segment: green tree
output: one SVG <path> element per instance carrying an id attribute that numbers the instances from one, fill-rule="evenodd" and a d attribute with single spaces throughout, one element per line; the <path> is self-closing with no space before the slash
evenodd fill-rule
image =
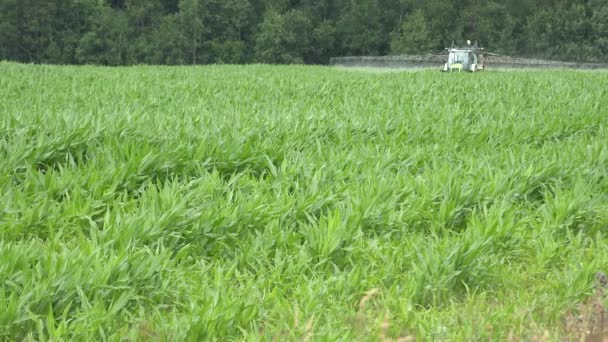
<path id="1" fill-rule="evenodd" d="M 106 5 L 100 5 L 97 9 L 95 14 L 88 19 L 92 22 L 90 31 L 86 32 L 79 41 L 79 45 L 76 52 L 76 58 L 79 63 L 89 64 L 121 65 L 126 64 L 128 47 L 128 17 L 123 11 L 111 8 Z"/>
<path id="2" fill-rule="evenodd" d="M 430 52 L 435 45 L 423 13 L 421 10 L 417 10 L 405 17 L 404 22 L 391 34 L 391 52 L 394 54 L 406 54 L 425 53 Z"/>
<path id="3" fill-rule="evenodd" d="M 352 0 L 344 10 L 344 12 L 336 22 L 336 31 L 337 39 L 340 43 L 340 49 L 344 54 L 355 55 L 381 55 L 386 52 L 384 48 L 387 41 L 388 34 L 382 31 L 382 20 L 378 0 Z"/>
<path id="4" fill-rule="evenodd" d="M 307 12 L 303 10 L 293 9 L 285 13 L 285 29 L 286 35 L 292 38 L 288 41 L 285 41 L 285 47 L 294 57 L 299 62 L 307 62 L 313 51 L 313 35 L 314 25 Z"/>
<path id="5" fill-rule="evenodd" d="M 590 3 L 573 3 L 563 0 L 553 6 L 543 8 L 533 14 L 527 24 L 526 30 L 527 38 L 527 51 L 530 55 L 558 60 L 589 61 L 596 61 L 601 60 L 601 51 L 594 44 L 601 43 L 601 39 L 594 31 L 602 31 L 601 17 L 602 7 L 590 6 Z M 594 19 L 595 12 L 600 16 Z"/>
<path id="6" fill-rule="evenodd" d="M 313 30 L 312 33 L 310 49 L 305 57 L 305 63 L 321 64 L 329 63 L 329 59 L 335 52 L 335 39 L 336 31 L 330 20 L 324 20 L 316 25 Z"/>
<path id="7" fill-rule="evenodd" d="M 293 32 L 286 28 L 286 17 L 273 10 L 269 10 L 265 15 L 258 34 L 255 39 L 256 44 L 255 51 L 255 58 L 257 62 L 268 63 L 303 63 L 303 59 L 288 48 L 294 45 L 297 39 Z"/>
<path id="8" fill-rule="evenodd" d="M 460 15 L 463 23 L 463 32 L 462 41 L 467 40 L 475 40 L 479 42 L 487 48 L 500 53 L 511 53 L 515 51 L 516 47 L 515 39 L 517 38 L 515 29 L 516 21 L 511 17 L 505 4 L 501 2 L 482 0 L 473 0 L 468 7 L 463 8 Z"/>
<path id="9" fill-rule="evenodd" d="M 253 9 L 248 0 L 204 0 L 205 14 L 205 22 L 208 28 L 206 45 L 208 52 L 209 62 L 224 63 L 240 63 L 245 62 L 248 56 L 246 41 L 251 35 L 251 21 Z"/>
<path id="10" fill-rule="evenodd" d="M 418 10 L 422 10 L 428 29 L 436 43 L 433 49 L 441 49 L 450 45 L 452 41 L 461 41 L 463 36 L 463 26 L 465 24 L 460 16 L 462 9 L 470 5 L 468 1 L 423 0 L 410 0 L 405 2 L 407 5 L 408 13 Z"/>
<path id="11" fill-rule="evenodd" d="M 0 59 L 7 60 L 21 60 L 20 51 L 19 33 L 17 25 L 17 9 L 18 5 L 7 1 L 0 1 Z"/>
<path id="12" fill-rule="evenodd" d="M 155 35 L 159 35 L 158 28 L 162 18 L 163 6 L 159 0 L 131 0 L 125 3 L 125 12 L 128 18 L 129 33 L 128 31 L 129 49 L 128 64 L 144 62 L 145 63 L 157 63 L 160 58 L 157 48 L 154 43 Z"/>
<path id="13" fill-rule="evenodd" d="M 57 3 L 54 8 L 51 26 L 46 29 L 50 31 L 49 45 L 45 54 L 45 62 L 52 63 L 61 63 L 70 64 L 78 62 L 76 55 L 80 40 L 84 32 L 88 32 L 91 29 L 89 19 L 94 14 L 98 6 L 96 0 L 85 0 L 81 1 L 67 0 L 53 0 Z"/>
<path id="14" fill-rule="evenodd" d="M 132 64 L 139 63 L 183 64 L 270 62 L 275 63 L 327 63 L 330 56 L 351 55 L 378 55 L 437 51 L 455 41 L 461 43 L 467 39 L 477 40 L 485 47 L 498 53 L 567 60 L 592 61 L 608 61 L 608 3 L 604 0 L 460 0 L 171 0 L 0 0 L 0 58 L 27 62 L 64 63 Z"/>
<path id="15" fill-rule="evenodd" d="M 203 21 L 203 9 L 201 0 L 181 0 L 179 6 L 178 23 L 179 21 L 179 30 L 181 34 L 181 42 L 184 49 L 190 57 L 189 59 L 191 64 L 196 64 L 205 61 L 200 61 L 199 57 L 201 53 L 201 49 L 203 45 L 206 28 Z"/>
<path id="16" fill-rule="evenodd" d="M 591 31 L 593 32 L 592 45 L 596 48 L 593 54 L 595 61 L 608 63 L 608 3 L 598 0 L 596 0 L 590 3 L 593 10 L 591 17 Z"/>
<path id="17" fill-rule="evenodd" d="M 216 39 L 209 42 L 209 46 L 212 53 L 214 62 L 216 63 L 225 64 L 223 63 L 234 64 L 243 63 L 246 57 L 245 53 L 246 49 L 246 46 L 244 42 L 240 40 L 220 40 Z"/>
<path id="18" fill-rule="evenodd" d="M 170 14 L 163 17 L 160 24 L 159 29 L 155 35 L 156 57 L 159 64 L 168 64 L 172 65 L 187 64 L 190 57 L 186 55 L 186 51 L 183 47 L 182 34 L 180 31 L 180 26 L 178 14 Z"/>

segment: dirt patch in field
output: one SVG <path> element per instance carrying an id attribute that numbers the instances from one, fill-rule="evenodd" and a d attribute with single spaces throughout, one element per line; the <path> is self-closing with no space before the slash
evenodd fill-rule
<path id="1" fill-rule="evenodd" d="M 602 272 L 596 273 L 596 282 L 594 295 L 584 302 L 576 306 L 566 314 L 564 321 L 566 338 L 569 340 L 579 341 L 608 342 L 608 312 L 605 303 L 608 292 L 608 277 Z"/>

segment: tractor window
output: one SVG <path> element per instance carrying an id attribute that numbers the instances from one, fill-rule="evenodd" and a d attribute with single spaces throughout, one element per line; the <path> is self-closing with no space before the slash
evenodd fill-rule
<path id="1" fill-rule="evenodd" d="M 468 55 L 466 52 L 462 51 L 457 51 L 459 52 L 455 52 L 455 56 L 454 58 L 455 62 L 464 63 L 468 61 Z"/>

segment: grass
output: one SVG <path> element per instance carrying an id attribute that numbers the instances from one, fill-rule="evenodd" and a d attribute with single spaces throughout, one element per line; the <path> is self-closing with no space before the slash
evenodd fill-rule
<path id="1" fill-rule="evenodd" d="M 373 340 L 550 340 L 602 333 L 605 297 L 595 274 L 608 272 L 608 74 L 573 71 L 493 72 L 474 74 L 442 74 L 437 71 L 372 73 L 323 67 L 285 66 L 130 67 L 118 68 L 0 64 L 0 307 L 0 340 Z"/>

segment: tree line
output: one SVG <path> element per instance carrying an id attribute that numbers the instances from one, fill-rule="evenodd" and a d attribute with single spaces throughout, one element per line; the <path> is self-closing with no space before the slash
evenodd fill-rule
<path id="1" fill-rule="evenodd" d="M 326 64 L 331 56 L 414 54 L 440 51 L 453 42 L 462 43 L 468 39 L 477 41 L 489 50 L 503 54 L 561 60 L 596 62 L 608 62 L 608 1 L 604 0 L 205 0 L 0 0 L 0 59 L 40 63 L 123 65 L 141 64 L 280 63 Z"/>

